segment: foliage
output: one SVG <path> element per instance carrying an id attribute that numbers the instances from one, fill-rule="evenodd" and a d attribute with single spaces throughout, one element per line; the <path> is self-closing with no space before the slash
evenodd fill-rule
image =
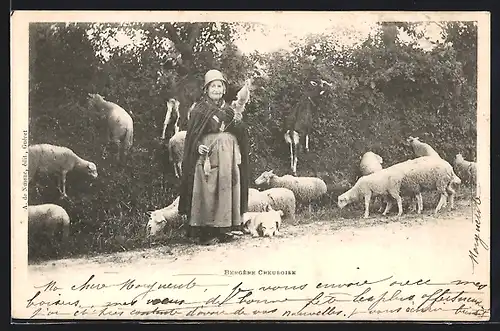
<path id="1" fill-rule="evenodd" d="M 361 154 L 370 150 L 382 155 L 386 166 L 412 157 L 411 151 L 402 143 L 411 134 L 432 145 L 449 162 L 458 151 L 467 159 L 476 159 L 476 109 L 477 27 L 471 22 L 436 22 L 442 27 L 442 38 L 428 50 L 419 46 L 425 37 L 418 24 L 401 22 L 385 23 L 371 37 L 348 49 L 332 35 L 311 35 L 293 46 L 293 50 L 243 55 L 233 43 L 242 27 L 249 30 L 250 25 L 204 23 L 132 23 L 125 25 L 101 24 L 33 24 L 30 28 L 30 143 L 50 143 L 70 147 L 79 155 L 98 164 L 99 177 L 93 181 L 70 172 L 67 185 L 70 201 L 60 201 L 54 183 L 44 178 L 38 182 L 39 192 L 30 184 L 30 203 L 55 202 L 66 208 L 72 220 L 72 245 L 66 250 L 74 254 L 130 249 L 152 244 L 145 237 L 146 211 L 167 206 L 176 197 L 179 183 L 166 159 L 164 142 L 160 140 L 166 99 L 173 96 L 181 101 L 181 126 L 185 126 L 185 112 L 199 95 L 204 73 L 211 68 L 220 68 L 233 84 L 231 93 L 259 68 L 266 73 L 255 79 L 251 100 L 244 115 L 251 134 L 251 179 L 256 178 L 262 171 L 272 169 L 281 175 L 289 172 L 288 146 L 284 143 L 282 127 L 285 116 L 306 92 L 309 79 L 321 78 L 333 84 L 321 98 L 314 115 L 315 121 L 310 140 L 310 152 L 299 156 L 298 175 L 318 175 L 326 180 L 331 193 L 322 201 L 329 204 L 347 180 L 351 182 Z M 86 94 L 97 92 L 129 111 L 134 119 L 134 147 L 128 164 L 122 169 L 102 153 L 104 128 L 102 117 L 87 107 Z M 122 34 L 137 41 L 133 45 L 121 46 L 116 43 Z M 166 243 L 180 239 L 179 231 L 172 228 L 164 239 Z"/>

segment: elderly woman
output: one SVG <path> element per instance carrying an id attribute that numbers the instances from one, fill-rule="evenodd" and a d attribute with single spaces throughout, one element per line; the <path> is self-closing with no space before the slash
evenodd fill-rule
<path id="1" fill-rule="evenodd" d="M 230 233 L 233 229 L 240 228 L 242 221 L 242 215 L 248 210 L 248 183 L 249 179 L 248 160 L 248 134 L 241 113 L 235 112 L 222 98 L 226 92 L 226 81 L 221 72 L 214 70 L 209 70 L 205 76 L 203 95 L 200 100 L 191 111 L 187 129 L 184 153 L 179 206 L 179 214 L 187 216 L 188 223 L 187 236 L 198 237 L 201 244 L 209 245 L 220 242 L 225 242 L 232 239 Z"/>

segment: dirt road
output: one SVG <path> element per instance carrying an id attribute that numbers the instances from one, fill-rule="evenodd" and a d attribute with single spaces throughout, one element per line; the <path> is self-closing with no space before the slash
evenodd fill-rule
<path id="1" fill-rule="evenodd" d="M 452 211 L 445 211 L 436 217 L 427 209 L 423 215 L 408 214 L 401 218 L 395 216 L 384 218 L 378 216 L 367 219 L 351 219 L 321 220 L 299 225 L 285 225 L 280 238 L 253 238 L 246 236 L 233 243 L 216 245 L 208 247 L 192 245 L 163 246 L 151 249 L 110 254 L 87 258 L 57 260 L 29 266 L 29 273 L 36 283 L 38 278 L 47 279 L 60 274 L 69 275 L 89 270 L 111 272 L 146 270 L 150 273 L 160 273 L 164 270 L 181 273 L 198 272 L 202 270 L 216 270 L 219 274 L 227 269 L 236 270 L 256 268 L 281 268 L 307 270 L 321 274 L 320 266 L 327 263 L 357 270 L 373 268 L 388 270 L 418 269 L 422 273 L 438 269 L 444 274 L 450 268 L 456 274 L 456 265 L 471 266 L 468 250 L 472 248 L 474 236 L 470 200 L 457 201 L 457 208 Z M 488 239 L 487 234 L 483 233 L 484 239 Z"/>

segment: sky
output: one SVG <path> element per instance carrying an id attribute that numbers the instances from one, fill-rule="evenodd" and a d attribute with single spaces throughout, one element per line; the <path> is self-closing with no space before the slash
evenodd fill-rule
<path id="1" fill-rule="evenodd" d="M 246 33 L 242 30 L 242 37 L 235 41 L 242 53 L 247 54 L 257 51 L 263 53 L 281 50 L 291 50 L 290 42 L 294 41 L 298 41 L 310 34 L 316 34 L 323 33 L 328 34 L 345 46 L 350 47 L 362 42 L 371 34 L 375 32 L 375 26 L 376 20 L 369 17 L 339 20 L 335 21 L 331 18 L 323 18 L 319 17 L 313 20 L 299 23 L 295 19 L 278 20 L 263 23 L 263 31 L 259 29 Z M 135 43 L 128 36 L 119 33 L 116 37 L 117 40 L 110 42 L 111 46 L 125 46 Z M 440 31 L 437 25 L 431 23 L 426 25 L 427 35 L 432 40 L 436 40 L 440 38 L 439 33 Z M 420 45 L 424 48 L 429 48 L 433 46 L 427 41 L 422 41 Z M 406 39 L 404 34 L 400 34 L 400 38 Z"/>

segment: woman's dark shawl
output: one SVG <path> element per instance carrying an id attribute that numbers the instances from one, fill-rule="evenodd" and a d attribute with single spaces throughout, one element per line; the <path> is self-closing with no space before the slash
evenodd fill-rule
<path id="1" fill-rule="evenodd" d="M 205 128 L 214 114 L 220 111 L 221 107 L 218 107 L 214 102 L 204 97 L 194 108 L 191 112 L 187 128 L 187 132 L 185 142 L 180 190 L 180 198 L 178 210 L 180 215 L 186 215 L 190 216 L 192 199 L 195 167 L 197 160 L 199 157 L 198 148 L 201 138 L 206 132 Z M 236 138 L 238 142 L 241 154 L 240 175 L 241 199 L 240 206 L 241 208 L 240 213 L 242 214 L 248 211 L 249 165 L 249 143 L 247 127 L 242 121 L 236 122 L 232 121 L 230 125 L 226 127 L 225 131 L 233 134 Z M 226 123 L 228 123 L 234 118 L 234 112 L 227 104 L 222 107 L 226 114 Z"/>

